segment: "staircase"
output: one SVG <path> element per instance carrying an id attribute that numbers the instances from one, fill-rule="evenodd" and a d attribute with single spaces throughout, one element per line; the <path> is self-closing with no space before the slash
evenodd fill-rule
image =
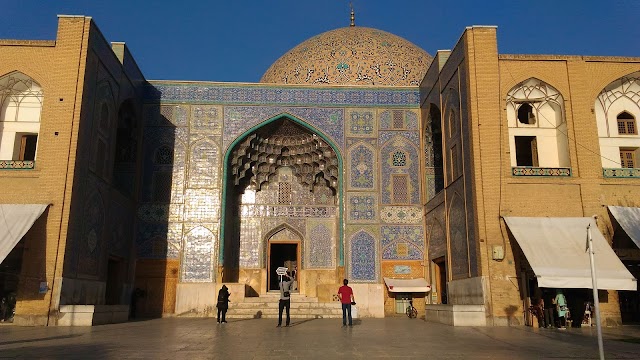
<path id="1" fill-rule="evenodd" d="M 279 292 L 265 294 L 258 297 L 245 297 L 242 302 L 231 302 L 226 317 L 230 319 L 271 318 L 278 318 Z M 322 303 L 316 298 L 293 293 L 291 296 L 291 303 L 290 314 L 291 318 L 296 319 L 327 318 L 342 318 L 342 310 L 340 302 Z M 286 315 L 286 309 L 283 313 L 284 318 Z"/>

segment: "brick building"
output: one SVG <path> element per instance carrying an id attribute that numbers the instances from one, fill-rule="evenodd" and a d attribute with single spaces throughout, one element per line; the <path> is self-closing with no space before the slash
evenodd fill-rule
<path id="1" fill-rule="evenodd" d="M 65 325 L 123 321 L 133 301 L 139 316 L 210 315 L 221 282 L 230 287 L 237 317 L 253 317 L 257 300 L 267 318 L 278 282 L 275 269 L 281 265 L 296 271 L 297 288 L 294 301 L 311 304 L 297 316 L 339 316 L 332 296 L 345 276 L 354 289 L 360 316 L 382 317 L 403 314 L 410 298 L 426 319 L 454 324 L 501 325 L 526 323 L 528 305 L 551 283 L 528 246 L 532 244 L 518 221 L 546 218 L 552 226 L 599 215 L 593 229 L 601 246 L 607 240 L 624 259 L 608 257 L 614 275 L 601 283 L 614 288 L 602 290 L 603 319 L 612 324 L 638 316 L 638 300 L 631 268 L 640 260 L 631 218 L 640 200 L 633 190 L 639 183 L 635 152 L 640 146 L 635 120 L 640 116 L 639 58 L 498 55 L 495 27 L 468 27 L 453 50 L 431 56 L 406 40 L 379 30 L 352 26 L 329 31 L 304 42 L 276 61 L 257 84 L 145 80 L 124 43 L 107 43 L 90 17 L 60 16 L 56 41 L 0 40 L 0 87 L 3 98 L 0 185 L 13 191 L 0 194 L 1 209 L 16 231 L 0 245 L 10 244 L 2 263 L 1 292 L 16 297 L 15 324 Z M 563 286 L 572 300 L 589 298 L 580 276 L 563 276 L 572 266 L 555 264 Z"/>

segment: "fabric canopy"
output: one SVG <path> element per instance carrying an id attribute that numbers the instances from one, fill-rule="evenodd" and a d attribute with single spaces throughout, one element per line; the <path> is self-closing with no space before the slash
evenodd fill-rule
<path id="1" fill-rule="evenodd" d="M 591 232 L 593 240 L 597 285 L 599 289 L 620 290 L 637 290 L 637 281 L 624 266 L 600 232 L 593 218 L 586 217 L 574 218 L 520 217 L 504 217 L 505 221 L 511 232 L 520 246 L 537 277 L 538 286 L 552 288 L 592 288 L 592 281 L 589 255 L 586 250 L 587 244 L 587 226 L 591 224 Z"/>
<path id="2" fill-rule="evenodd" d="M 11 251 L 22 238 L 44 211 L 48 205 L 44 204 L 0 204 L 0 264 L 6 258 Z"/>
<path id="3" fill-rule="evenodd" d="M 634 207 L 608 206 L 609 210 L 626 233 L 632 240 L 639 249 L 640 247 L 640 208 Z"/>
<path id="4" fill-rule="evenodd" d="M 431 290 L 431 286 L 427 283 L 425 279 L 421 278 L 411 279 L 400 279 L 386 278 L 385 276 L 384 281 L 388 288 L 390 292 L 406 293 L 415 292 L 428 292 Z"/>

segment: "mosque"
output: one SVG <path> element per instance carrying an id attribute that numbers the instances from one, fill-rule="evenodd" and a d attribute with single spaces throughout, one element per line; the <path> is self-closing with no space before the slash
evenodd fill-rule
<path id="1" fill-rule="evenodd" d="M 594 244 L 602 324 L 615 325 L 640 321 L 640 300 L 636 286 L 640 270 L 640 139 L 636 122 L 640 114 L 640 58 L 498 54 L 496 26 L 468 26 L 450 50 L 440 50 L 433 57 L 409 41 L 381 30 L 355 26 L 353 13 L 350 26 L 328 31 L 302 42 L 273 63 L 257 83 L 146 80 L 125 43 L 107 41 L 91 17 L 60 15 L 56 40 L 0 40 L 0 187 L 0 294 L 11 307 L 4 319 L 20 325 L 87 325 L 123 321 L 130 317 L 211 316 L 219 287 L 226 283 L 232 293 L 229 317 L 272 317 L 280 266 L 295 272 L 296 284 L 293 318 L 341 317 L 334 295 L 345 277 L 354 290 L 359 317 L 402 316 L 411 300 L 424 319 L 459 326 L 504 326 L 536 324 L 529 309 L 549 290 L 566 292 L 574 323 L 580 322 L 593 287 L 585 241 L 589 233 Z"/>

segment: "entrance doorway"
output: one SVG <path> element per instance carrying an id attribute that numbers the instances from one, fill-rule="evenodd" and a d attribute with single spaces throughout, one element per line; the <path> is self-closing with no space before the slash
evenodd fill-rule
<path id="1" fill-rule="evenodd" d="M 432 260 L 434 264 L 436 286 L 436 290 L 438 294 L 437 304 L 447 304 L 447 288 L 446 290 L 447 282 L 447 275 L 445 257 L 441 257 Z"/>
<path id="2" fill-rule="evenodd" d="M 283 266 L 287 267 L 290 272 L 299 265 L 299 242 L 279 242 L 277 243 L 269 243 L 268 262 L 269 266 L 268 271 L 268 284 L 267 291 L 279 290 L 279 277 L 276 273 L 276 269 Z"/>

